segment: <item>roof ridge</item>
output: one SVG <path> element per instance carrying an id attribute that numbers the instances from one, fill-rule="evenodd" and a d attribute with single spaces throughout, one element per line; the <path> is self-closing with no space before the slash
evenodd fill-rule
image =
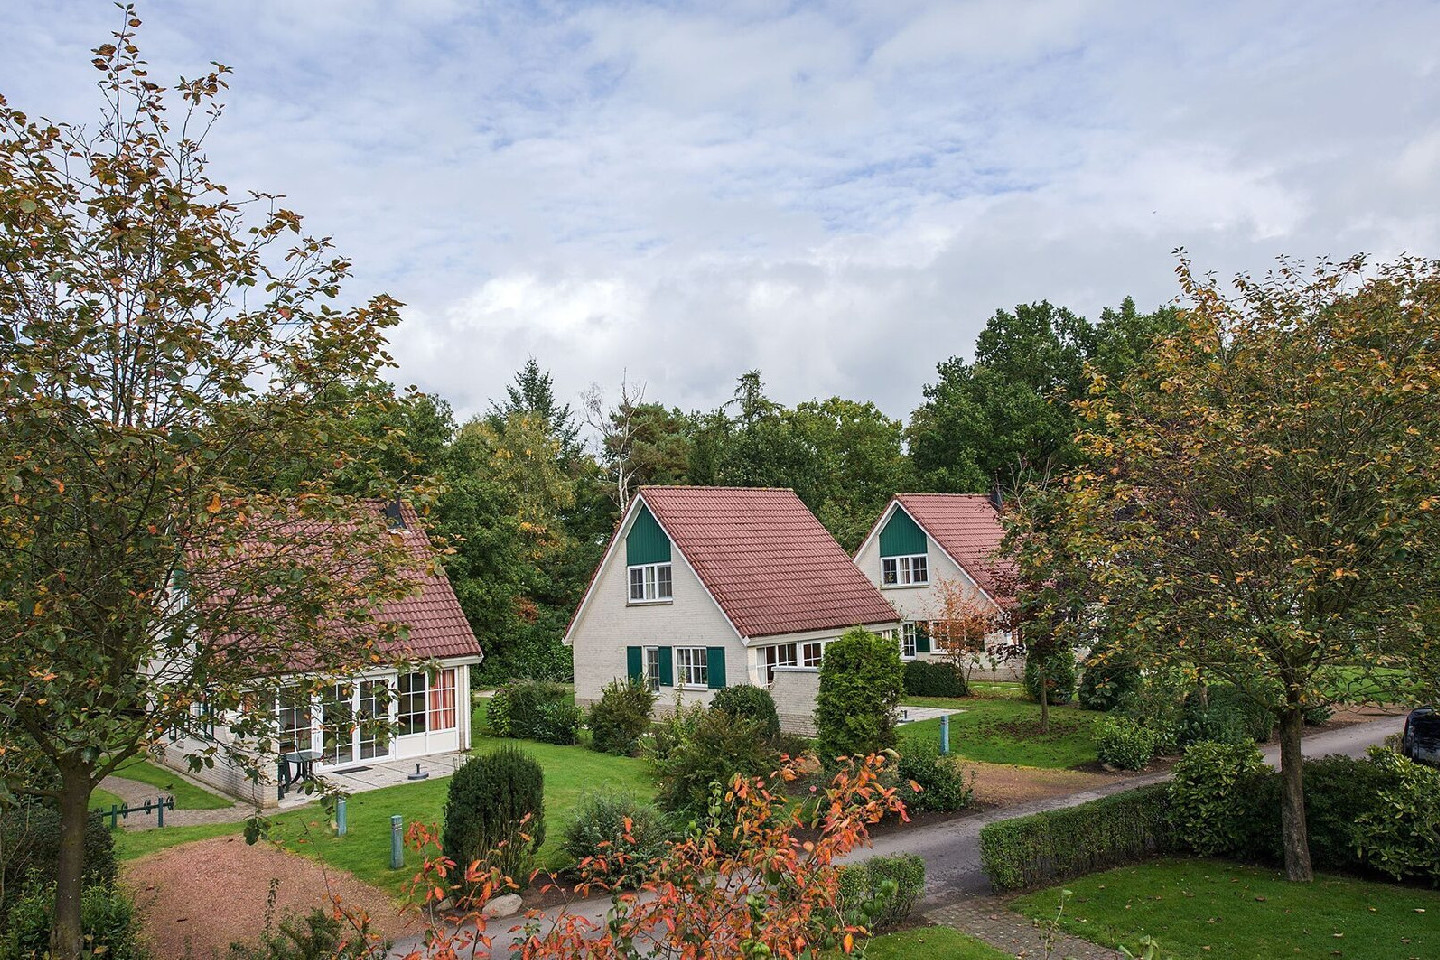
<path id="1" fill-rule="evenodd" d="M 636 489 L 641 490 L 703 490 L 730 491 L 779 492 L 785 492 L 794 493 L 794 489 L 789 487 L 721 485 L 683 484 L 642 484 Z"/>

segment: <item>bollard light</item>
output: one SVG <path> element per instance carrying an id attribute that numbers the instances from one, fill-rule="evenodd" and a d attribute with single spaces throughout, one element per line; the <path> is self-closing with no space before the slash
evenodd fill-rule
<path id="1" fill-rule="evenodd" d="M 404 864 L 402 836 L 402 817 L 394 814 L 391 818 L 391 846 L 390 869 L 400 869 Z"/>

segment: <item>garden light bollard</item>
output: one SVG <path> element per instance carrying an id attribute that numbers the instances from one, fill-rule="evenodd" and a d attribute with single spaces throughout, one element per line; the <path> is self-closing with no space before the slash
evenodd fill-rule
<path id="1" fill-rule="evenodd" d="M 940 753 L 943 755 L 949 755 L 949 714 L 940 716 Z"/>
<path id="2" fill-rule="evenodd" d="M 347 832 L 347 810 L 346 799 L 342 797 L 337 800 L 336 809 L 336 836 L 345 836 Z"/>
<path id="3" fill-rule="evenodd" d="M 402 817 L 398 815 L 391 815 L 391 842 L 390 865 L 391 869 L 400 869 L 404 865 L 402 838 Z"/>

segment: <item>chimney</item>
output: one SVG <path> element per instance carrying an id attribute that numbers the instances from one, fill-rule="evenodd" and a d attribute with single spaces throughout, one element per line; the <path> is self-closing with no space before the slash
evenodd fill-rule
<path id="1" fill-rule="evenodd" d="M 407 526 L 404 520 L 400 501 L 398 497 L 385 505 L 384 512 L 387 519 L 390 532 L 395 533 L 402 533 L 407 531 Z"/>
<path id="2" fill-rule="evenodd" d="M 989 499 L 997 513 L 1003 512 L 1004 504 L 1004 498 L 1000 486 L 997 481 L 993 486 L 989 495 Z"/>

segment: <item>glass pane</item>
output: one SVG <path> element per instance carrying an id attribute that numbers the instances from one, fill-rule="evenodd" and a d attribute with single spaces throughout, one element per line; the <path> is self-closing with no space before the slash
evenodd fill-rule
<path id="1" fill-rule="evenodd" d="M 644 573 L 643 568 L 637 567 L 629 569 L 629 591 L 631 600 L 642 600 L 644 597 Z"/>
<path id="2" fill-rule="evenodd" d="M 322 752 L 327 763 L 342 764 L 351 762 L 354 758 L 353 740 L 354 728 L 353 688 L 347 684 L 340 684 L 331 687 L 322 706 Z"/>
<path id="3" fill-rule="evenodd" d="M 672 595 L 672 569 L 670 564 L 665 564 L 657 567 L 658 581 L 658 598 L 670 598 Z"/>

